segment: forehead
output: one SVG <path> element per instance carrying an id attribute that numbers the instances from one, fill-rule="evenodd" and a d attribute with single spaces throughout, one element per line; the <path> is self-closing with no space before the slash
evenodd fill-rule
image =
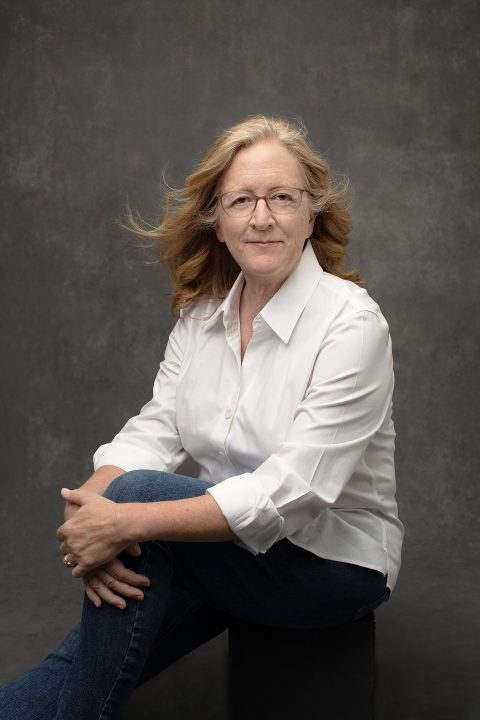
<path id="1" fill-rule="evenodd" d="M 300 164 L 294 154 L 277 141 L 273 140 L 266 140 L 258 142 L 239 151 L 223 176 L 220 185 L 223 192 L 233 189 L 255 189 L 271 187 L 280 184 L 302 187 L 303 181 Z"/>

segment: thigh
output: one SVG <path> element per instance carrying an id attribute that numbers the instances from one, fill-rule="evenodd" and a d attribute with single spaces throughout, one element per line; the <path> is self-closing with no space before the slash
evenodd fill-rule
<path id="1" fill-rule="evenodd" d="M 355 565 L 322 558 L 284 539 L 274 544 L 265 554 L 254 555 L 232 542 L 208 543 L 165 543 L 172 554 L 177 582 L 193 592 L 206 603 L 234 617 L 261 624 L 280 627 L 303 628 L 323 627 L 352 622 L 388 598 L 386 579 L 380 572 Z"/>

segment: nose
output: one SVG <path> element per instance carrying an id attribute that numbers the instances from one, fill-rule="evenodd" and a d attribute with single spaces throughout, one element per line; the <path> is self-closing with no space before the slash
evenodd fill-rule
<path id="1" fill-rule="evenodd" d="M 263 198 L 258 198 L 256 204 L 254 211 L 250 219 L 250 226 L 259 229 L 263 229 L 272 226 L 275 221 L 270 209 L 267 204 L 266 200 Z"/>

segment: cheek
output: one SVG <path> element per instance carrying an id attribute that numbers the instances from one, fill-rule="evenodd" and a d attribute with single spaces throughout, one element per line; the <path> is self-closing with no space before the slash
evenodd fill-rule
<path id="1" fill-rule="evenodd" d="M 310 220 L 309 217 L 304 216 L 301 221 L 296 223 L 294 228 L 292 228 L 295 235 L 298 240 L 302 242 L 310 236 L 313 229 L 313 221 Z"/>

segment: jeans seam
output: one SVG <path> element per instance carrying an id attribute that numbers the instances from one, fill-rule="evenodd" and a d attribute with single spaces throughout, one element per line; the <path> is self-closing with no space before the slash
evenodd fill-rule
<path id="1" fill-rule="evenodd" d="M 118 683 L 128 656 L 131 649 L 133 638 L 135 632 L 141 604 L 142 601 L 136 599 L 136 606 L 134 616 L 132 619 L 132 628 L 130 634 L 130 639 L 123 658 L 118 672 L 98 717 L 98 720 L 102 720 L 105 716 L 104 714 L 107 709 L 107 706 Z M 147 558 L 142 568 L 142 573 L 145 569 L 147 564 Z"/>

